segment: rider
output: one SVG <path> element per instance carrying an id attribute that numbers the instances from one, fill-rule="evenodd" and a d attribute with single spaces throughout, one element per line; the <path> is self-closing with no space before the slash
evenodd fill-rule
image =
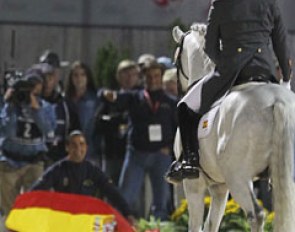
<path id="1" fill-rule="evenodd" d="M 180 160 L 174 162 L 171 166 L 167 173 L 167 177 L 174 182 L 178 182 L 185 178 L 199 178 L 199 156 L 198 152 L 199 146 L 197 140 L 196 130 L 202 115 L 206 113 L 214 102 L 221 97 L 235 84 L 240 84 L 251 81 L 259 81 L 280 83 L 290 89 L 291 69 L 292 64 L 287 43 L 287 34 L 283 24 L 279 8 L 276 0 L 235 0 L 231 1 L 215 0 L 212 4 L 209 16 L 209 23 L 207 29 L 205 47 L 205 51 L 213 62 L 216 64 L 216 71 L 211 75 L 209 75 L 202 81 L 200 107 L 195 109 L 189 107 L 190 102 L 186 100 L 192 96 L 197 96 L 196 91 L 201 88 L 192 88 L 178 104 L 178 108 L 179 126 L 183 148 L 183 153 Z M 272 51 L 273 49 L 280 65 L 282 73 L 282 80 L 275 80 L 276 74 Z"/>

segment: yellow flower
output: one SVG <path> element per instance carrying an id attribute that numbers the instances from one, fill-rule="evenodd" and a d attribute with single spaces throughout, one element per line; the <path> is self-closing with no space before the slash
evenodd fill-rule
<path id="1" fill-rule="evenodd" d="M 234 214 L 238 213 L 239 209 L 239 207 L 235 207 L 235 208 L 226 209 L 225 212 L 225 214 L 223 215 Z"/>
<path id="2" fill-rule="evenodd" d="M 240 206 L 232 199 L 228 201 L 226 205 L 225 214 L 225 215 L 230 214 L 238 213 L 238 212 L 240 208 Z"/>
<path id="3" fill-rule="evenodd" d="M 275 214 L 276 213 L 272 212 L 268 214 L 266 219 L 266 223 L 272 223 L 274 219 L 275 215 Z"/>
<path id="4" fill-rule="evenodd" d="M 175 210 L 171 216 L 171 220 L 175 221 L 179 219 L 182 215 L 183 214 L 184 214 L 187 209 L 188 206 L 187 201 L 188 200 L 184 199 L 181 201 L 181 205 Z"/>
<path id="5" fill-rule="evenodd" d="M 263 202 L 259 199 L 257 199 L 258 205 L 261 205 L 259 206 L 263 207 Z"/>
<path id="6" fill-rule="evenodd" d="M 205 206 L 205 207 L 209 207 L 211 203 L 211 197 L 207 196 L 207 198 L 206 196 L 204 200 Z"/>
<path id="7" fill-rule="evenodd" d="M 227 208 L 236 207 L 238 204 L 233 200 L 235 199 L 231 199 L 227 202 L 226 206 Z"/>

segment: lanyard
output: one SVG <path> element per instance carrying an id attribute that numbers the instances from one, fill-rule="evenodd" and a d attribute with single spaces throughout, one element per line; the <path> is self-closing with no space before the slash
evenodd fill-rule
<path id="1" fill-rule="evenodd" d="M 158 102 L 157 100 L 153 105 L 153 102 L 148 91 L 146 90 L 144 90 L 144 96 L 146 99 L 149 106 L 153 113 L 156 113 L 159 108 L 160 104 L 159 100 Z"/>

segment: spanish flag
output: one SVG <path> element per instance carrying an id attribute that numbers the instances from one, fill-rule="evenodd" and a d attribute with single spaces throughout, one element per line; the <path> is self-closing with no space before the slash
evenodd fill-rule
<path id="1" fill-rule="evenodd" d="M 134 230 L 131 226 L 119 212 L 103 201 L 95 198 L 81 195 L 70 194 L 42 191 L 34 191 L 32 192 L 24 193 L 17 198 L 12 209 L 9 214 L 6 221 L 6 227 L 10 230 L 20 232 L 106 232 L 134 232 Z"/>

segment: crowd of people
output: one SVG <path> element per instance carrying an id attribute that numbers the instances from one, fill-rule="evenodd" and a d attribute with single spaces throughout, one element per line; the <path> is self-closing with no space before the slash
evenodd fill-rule
<path id="1" fill-rule="evenodd" d="M 96 88 L 91 69 L 88 64 L 81 61 L 76 61 L 71 64 L 67 78 L 61 78 L 62 64 L 57 53 L 48 50 L 40 56 L 39 61 L 24 71 L 22 75 L 18 76 L 14 73 L 6 73 L 6 79 L 5 94 L 1 100 L 0 123 L 2 145 L 0 160 L 0 202 L 2 216 L 7 216 L 17 196 L 23 192 L 37 190 L 47 190 L 88 195 L 108 200 L 127 217 L 142 217 L 141 192 L 147 174 L 151 181 L 153 199 L 150 208 L 151 214 L 163 220 L 168 219 L 171 209 L 172 199 L 171 188 L 163 177 L 173 159 L 172 148 L 174 136 L 177 127 L 176 116 L 177 95 L 176 70 L 170 58 L 166 57 L 157 58 L 150 54 L 144 54 L 136 61 L 128 59 L 120 61 L 117 67 L 116 78 L 119 87 L 116 91 L 101 87 Z"/>

